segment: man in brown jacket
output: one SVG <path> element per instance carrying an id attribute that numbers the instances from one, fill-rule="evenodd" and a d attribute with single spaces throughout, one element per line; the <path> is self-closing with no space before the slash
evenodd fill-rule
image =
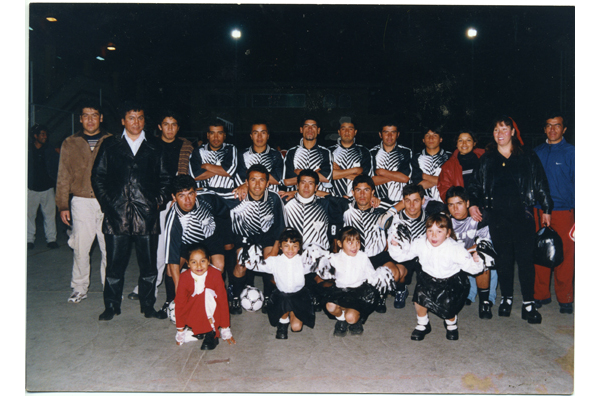
<path id="1" fill-rule="evenodd" d="M 82 103 L 80 107 L 80 121 L 83 127 L 81 131 L 65 139 L 61 147 L 56 192 L 56 204 L 60 213 L 61 220 L 72 229 L 68 243 L 74 252 L 71 285 L 73 291 L 67 302 L 78 303 L 86 298 L 90 282 L 90 252 L 93 242 L 97 237 L 101 255 L 100 271 L 102 284 L 104 285 L 106 262 L 106 256 L 104 236 L 102 232 L 103 215 L 91 185 L 91 172 L 98 146 L 108 134 L 99 128 L 103 118 L 102 109 L 98 103 L 90 101 Z M 69 210 L 69 199 L 72 194 L 72 197 Z"/>

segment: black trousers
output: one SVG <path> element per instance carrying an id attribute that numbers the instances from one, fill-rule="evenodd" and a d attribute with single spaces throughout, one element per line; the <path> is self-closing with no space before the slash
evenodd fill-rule
<path id="1" fill-rule="evenodd" d="M 138 290 L 140 304 L 142 310 L 149 307 L 153 307 L 156 300 L 155 293 L 155 287 L 157 279 L 157 269 L 156 264 L 158 240 L 158 235 L 115 235 L 105 234 L 105 238 L 107 257 L 106 279 L 103 294 L 105 307 L 120 308 L 123 293 L 124 279 L 125 272 L 128 265 L 131 252 L 131 244 L 135 244 L 136 255 L 140 274 L 138 280 L 139 292 Z"/>
<path id="2" fill-rule="evenodd" d="M 491 238 L 498 256 L 496 260 L 496 268 L 502 296 L 513 296 L 514 288 L 514 273 L 515 261 L 518 267 L 518 276 L 524 301 L 534 301 L 535 268 L 533 261 L 533 253 L 535 245 L 535 223 L 532 214 L 527 210 L 501 211 L 493 210 L 489 226 Z"/>

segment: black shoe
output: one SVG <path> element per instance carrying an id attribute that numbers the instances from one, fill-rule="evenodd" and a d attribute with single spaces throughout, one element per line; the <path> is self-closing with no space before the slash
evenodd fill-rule
<path id="1" fill-rule="evenodd" d="M 457 340 L 459 339 L 459 335 L 458 328 L 457 328 L 453 330 L 448 330 L 448 326 L 446 322 L 444 320 L 444 325 L 446 329 L 446 338 L 449 340 Z"/>
<path id="2" fill-rule="evenodd" d="M 465 302 L 466 307 L 467 306 L 469 306 L 473 303 L 472 302 L 471 300 L 467 298 Z"/>
<path id="3" fill-rule="evenodd" d="M 314 296 L 312 298 L 312 305 L 315 313 L 316 312 L 321 312 L 322 310 L 322 308 L 319 300 L 318 297 Z"/>
<path id="4" fill-rule="evenodd" d="M 142 308 L 141 311 L 147 319 L 148 318 L 166 319 L 168 316 L 166 312 L 161 310 L 162 311 L 157 311 L 152 307 L 148 307 L 146 308 Z"/>
<path id="5" fill-rule="evenodd" d="M 105 310 L 101 315 L 100 313 L 99 320 L 101 321 L 105 321 L 112 320 L 115 315 L 119 315 L 122 313 L 121 312 L 120 308 L 107 307 Z"/>
<path id="6" fill-rule="evenodd" d="M 139 295 L 137 293 L 133 292 L 129 293 L 127 297 L 129 298 L 127 299 L 134 300 L 139 300 Z"/>
<path id="7" fill-rule="evenodd" d="M 269 307 L 272 303 L 270 297 L 264 297 L 264 301 L 261 310 L 262 313 L 267 314 L 268 312 Z"/>
<path id="8" fill-rule="evenodd" d="M 376 304 L 375 311 L 378 313 L 385 313 L 386 311 L 386 297 L 385 295 L 381 295 Z"/>
<path id="9" fill-rule="evenodd" d="M 573 312 L 573 303 L 559 303 L 560 311 L 560 313 L 572 314 Z"/>
<path id="10" fill-rule="evenodd" d="M 280 323 L 278 323 L 277 326 L 276 339 L 288 339 L 288 331 L 289 323 L 284 323 L 286 324 Z"/>
<path id="11" fill-rule="evenodd" d="M 59 248 L 59 244 L 58 246 L 57 242 L 49 242 L 48 244 L 47 242 L 47 247 L 51 249 L 55 249 Z"/>
<path id="12" fill-rule="evenodd" d="M 231 302 L 230 310 L 230 314 L 233 315 L 238 315 L 242 313 L 242 311 L 241 302 L 239 297 L 234 297 Z"/>
<path id="13" fill-rule="evenodd" d="M 216 336 L 215 331 L 211 331 L 211 332 L 205 334 L 204 339 L 204 340 L 201 346 L 201 350 L 211 350 L 215 349 L 218 344 L 219 340 Z"/>
<path id="14" fill-rule="evenodd" d="M 491 303 L 488 301 L 484 301 L 479 304 L 479 318 L 482 319 L 492 319 L 493 315 L 491 309 Z"/>
<path id="15" fill-rule="evenodd" d="M 363 325 L 361 320 L 359 320 L 359 321 L 353 324 L 348 325 L 348 329 L 351 335 L 359 335 L 363 334 L 364 330 Z"/>
<path id="16" fill-rule="evenodd" d="M 419 330 L 415 328 L 412 333 L 411 336 L 411 340 L 420 341 L 424 339 L 425 335 L 429 334 L 431 331 L 431 327 L 430 323 L 427 323 L 424 330 Z"/>
<path id="17" fill-rule="evenodd" d="M 542 321 L 542 317 L 533 303 L 530 304 L 523 304 L 522 307 L 522 319 L 526 320 L 531 324 L 540 324 Z M 527 306 L 531 306 L 531 310 L 530 311 L 526 310 Z"/>
<path id="18" fill-rule="evenodd" d="M 28 242 L 27 245 L 27 249 L 29 250 L 33 250 L 35 248 L 35 244 L 32 242 Z"/>
<path id="19" fill-rule="evenodd" d="M 510 316 L 512 307 L 512 297 L 502 297 L 498 312 L 498 316 L 508 317 Z"/>
<path id="20" fill-rule="evenodd" d="M 542 307 L 542 305 L 546 305 L 552 302 L 551 298 L 546 298 L 548 299 L 539 300 L 535 300 L 535 307 L 538 309 Z"/>
<path id="21" fill-rule="evenodd" d="M 348 327 L 348 323 L 344 320 L 345 321 L 336 320 L 336 323 L 334 329 L 334 336 L 340 337 L 344 337 L 347 333 Z"/>

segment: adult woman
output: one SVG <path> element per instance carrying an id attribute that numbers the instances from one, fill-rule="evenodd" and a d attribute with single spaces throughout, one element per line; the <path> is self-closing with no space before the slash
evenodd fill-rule
<path id="1" fill-rule="evenodd" d="M 442 166 L 437 185 L 442 200 L 446 203 L 446 193 L 449 188 L 453 186 L 461 186 L 467 188 L 471 178 L 473 170 L 477 164 L 479 158 L 484 154 L 485 150 L 479 148 L 475 148 L 477 140 L 471 131 L 460 131 L 456 143 L 457 148 L 449 159 Z"/>
<path id="2" fill-rule="evenodd" d="M 541 323 L 542 318 L 534 304 L 534 287 L 535 271 L 533 261 L 533 252 L 535 244 L 535 226 L 532 207 L 537 200 L 543 210 L 542 223 L 549 224 L 553 205 L 546 176 L 540 161 L 533 151 L 523 148 L 516 126 L 510 117 L 503 116 L 494 121 L 493 141 L 488 147 L 473 175 L 468 190 L 471 198 L 469 212 L 474 219 L 478 221 L 482 219 L 481 209 L 485 209 L 490 211 L 490 234 L 498 255 L 496 263 L 502 297 L 498 312 L 499 316 L 510 316 L 513 296 L 514 262 L 518 263 L 518 272 L 523 300 L 521 316 L 530 323 Z"/>

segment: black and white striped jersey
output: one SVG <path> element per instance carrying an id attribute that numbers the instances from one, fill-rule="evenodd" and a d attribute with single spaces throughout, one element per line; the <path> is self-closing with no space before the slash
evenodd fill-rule
<path id="1" fill-rule="evenodd" d="M 484 219 L 479 223 L 469 216 L 462 220 L 459 220 L 452 218 L 453 229 L 458 241 L 462 243 L 466 249 L 467 249 L 475 245 L 475 238 L 478 237 L 492 240 L 489 231 L 489 227 L 487 223 L 487 218 L 485 210 L 483 213 Z"/>
<path id="2" fill-rule="evenodd" d="M 326 148 L 317 144 L 311 149 L 304 148 L 303 139 L 301 139 L 300 144 L 290 149 L 286 154 L 284 161 L 284 179 L 297 178 L 296 169 L 310 169 L 315 170 L 320 169 L 319 173 L 331 181 L 332 177 L 332 168 L 333 158 L 331 152 Z M 332 187 L 331 182 L 326 183 L 319 183 L 319 190 L 329 192 L 331 192 Z M 296 185 L 288 187 L 288 191 L 292 191 L 296 190 Z"/>
<path id="3" fill-rule="evenodd" d="M 209 164 L 221 166 L 231 177 L 227 177 L 216 175 L 206 180 L 197 181 L 197 186 L 211 190 L 220 194 L 229 193 L 236 187 L 234 180 L 235 180 L 238 163 L 238 156 L 236 147 L 228 143 L 224 143 L 220 149 L 215 151 L 211 150 L 208 142 L 200 147 L 195 149 L 190 157 L 189 167 L 191 176 L 196 178 L 206 171 L 200 167 L 204 164 Z"/>
<path id="4" fill-rule="evenodd" d="M 391 202 L 386 200 L 381 200 L 380 205 L 376 208 L 373 207 L 367 210 L 362 210 L 357 207 L 356 203 L 353 199 L 349 204 L 343 216 L 344 220 L 344 226 L 352 226 L 358 230 L 360 234 L 364 251 L 369 257 L 375 256 L 383 251 L 387 248 L 387 238 L 385 230 L 379 227 L 378 220 L 389 210 L 395 211 Z"/>
<path id="5" fill-rule="evenodd" d="M 343 212 L 347 208 L 349 201 L 343 198 L 331 196 L 321 197 L 314 195 L 306 200 L 297 193 L 294 197 L 284 203 L 284 209 L 286 222 L 286 226 L 296 229 L 303 236 L 303 248 L 305 248 L 310 244 L 316 244 L 328 251 L 330 247 L 329 238 L 335 236 L 336 228 L 334 225 L 340 226 L 343 222 Z"/>
<path id="6" fill-rule="evenodd" d="M 358 167 L 362 167 L 364 175 L 372 176 L 372 169 L 373 169 L 371 157 L 369 150 L 363 146 L 355 143 L 347 149 L 341 144 L 341 140 L 339 137 L 337 143 L 328 149 L 332 152 L 333 160 L 342 170 Z M 332 194 L 339 197 L 346 196 L 352 196 L 352 180 L 344 178 L 342 179 L 332 180 L 333 189 Z"/>
<path id="7" fill-rule="evenodd" d="M 440 151 L 434 155 L 429 155 L 424 149 L 413 157 L 412 165 L 413 175 L 412 181 L 416 184 L 420 183 L 423 179 L 421 174 L 424 173 L 433 176 L 440 176 L 442 165 L 448 160 L 452 153 L 446 151 L 440 148 Z M 431 198 L 436 201 L 443 202 L 436 185 L 430 188 L 425 190 L 426 196 Z"/>
<path id="8" fill-rule="evenodd" d="M 422 236 L 426 234 L 425 222 L 428 216 L 425 210 L 422 211 L 421 216 L 415 219 L 411 218 L 406 215 L 404 210 L 401 210 L 400 212 L 394 215 L 390 228 L 390 231 L 396 229 L 399 223 L 402 223 L 409 229 L 411 237 L 411 242 L 417 239 Z"/>
<path id="9" fill-rule="evenodd" d="M 236 183 L 238 185 L 246 181 L 247 176 L 246 175 L 247 169 L 254 164 L 263 164 L 274 178 L 281 184 L 283 177 L 283 157 L 280 152 L 267 145 L 265 151 L 258 153 L 254 151 L 252 146 L 241 152 L 239 156 Z M 279 192 L 279 185 L 270 184 L 268 189 L 275 192 Z"/>
<path id="10" fill-rule="evenodd" d="M 167 212 L 164 229 L 160 237 L 165 239 L 165 253 L 166 263 L 175 264 L 180 264 L 181 245 L 189 245 L 203 241 L 210 237 L 215 233 L 216 227 L 215 216 L 220 217 L 227 217 L 229 209 L 222 198 L 210 191 L 198 193 L 194 208 L 189 212 L 183 212 L 175 202 Z"/>
<path id="11" fill-rule="evenodd" d="M 384 169 L 390 171 L 402 173 L 410 178 L 412 174 L 411 159 L 412 161 L 412 150 L 398 144 L 389 152 L 386 152 L 382 143 L 370 150 L 373 160 L 373 175 L 379 169 Z M 389 182 L 376 186 L 376 196 L 380 198 L 384 198 L 396 203 L 403 200 L 402 190 L 406 184 L 395 181 L 389 181 Z"/>
<path id="12" fill-rule="evenodd" d="M 236 238 L 236 244 L 240 243 L 244 240 L 251 244 L 260 244 L 264 247 L 273 245 L 285 228 L 285 220 L 282 201 L 278 194 L 267 190 L 261 200 L 253 200 L 249 194 L 242 201 L 234 200 L 227 201 L 231 209 L 230 214 L 232 225 L 232 230 Z"/>

